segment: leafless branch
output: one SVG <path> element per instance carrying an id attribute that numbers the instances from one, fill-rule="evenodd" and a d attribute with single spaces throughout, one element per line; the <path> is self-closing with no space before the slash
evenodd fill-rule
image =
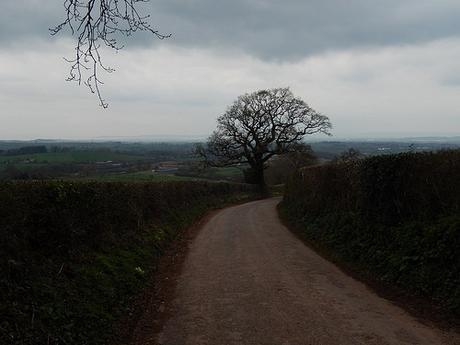
<path id="1" fill-rule="evenodd" d="M 51 35 L 56 35 L 65 28 L 69 28 L 71 34 L 77 38 L 74 57 L 70 59 L 65 59 L 70 65 L 70 70 L 67 81 L 76 81 L 79 85 L 83 82 L 94 93 L 98 96 L 101 106 L 106 109 L 108 105 L 102 97 L 100 87 L 103 83 L 99 76 L 99 69 L 111 73 L 114 69 L 103 64 L 101 57 L 101 47 L 105 46 L 118 51 L 124 47 L 117 41 L 122 35 L 127 37 L 138 31 L 145 31 L 149 32 L 159 39 L 164 39 L 171 36 L 162 34 L 148 23 L 149 15 L 142 15 L 138 10 L 139 3 L 144 3 L 150 0 L 64 0 L 65 16 L 64 21 L 50 30 Z"/>

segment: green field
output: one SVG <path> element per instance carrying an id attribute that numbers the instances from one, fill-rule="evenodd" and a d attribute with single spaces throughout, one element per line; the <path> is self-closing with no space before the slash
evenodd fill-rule
<path id="1" fill-rule="evenodd" d="M 160 174 L 151 172 L 154 162 L 161 162 L 165 155 L 152 152 L 148 155 L 115 151 L 107 149 L 91 150 L 79 149 L 63 152 L 31 153 L 14 155 L 0 154 L 0 179 L 55 179 L 118 182 L 156 182 L 202 180 L 224 180 L 238 182 L 243 182 L 243 174 L 241 169 L 235 167 L 209 168 L 203 171 L 196 171 L 183 169 L 183 161 L 169 157 L 171 161 L 176 162 L 180 168 L 175 174 Z M 111 162 L 122 165 L 108 164 L 100 164 Z"/>
<path id="2" fill-rule="evenodd" d="M 197 172 L 184 170 L 178 172 L 177 175 L 182 176 L 193 176 L 199 178 L 214 180 L 229 180 L 239 182 L 243 182 L 243 174 L 242 169 L 235 167 L 212 167 L 198 173 Z"/>
<path id="3" fill-rule="evenodd" d="M 236 167 L 223 167 L 221 168 L 213 168 L 212 171 L 216 176 L 225 177 L 242 177 L 243 175 L 242 170 Z"/>
<path id="4" fill-rule="evenodd" d="M 90 163 L 106 161 L 122 162 L 135 161 L 142 161 L 148 159 L 147 157 L 109 151 L 99 151 L 81 150 L 83 151 L 59 152 L 54 152 L 35 154 L 16 155 L 8 156 L 9 155 L 0 156 L 0 164 L 4 163 L 19 163 L 27 161 L 31 161 L 33 164 L 48 163 Z"/>
<path id="5" fill-rule="evenodd" d="M 124 173 L 116 173 L 106 174 L 95 176 L 86 177 L 78 178 L 80 180 L 88 180 L 104 182 L 158 182 L 181 181 L 186 181 L 201 180 L 203 179 L 189 177 L 172 175 L 166 174 L 160 174 L 149 171 L 140 171 L 142 172 Z"/>

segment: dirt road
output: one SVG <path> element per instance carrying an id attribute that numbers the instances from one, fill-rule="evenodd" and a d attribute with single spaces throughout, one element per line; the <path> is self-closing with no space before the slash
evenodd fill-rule
<path id="1" fill-rule="evenodd" d="M 184 344 L 197 345 L 240 345 L 346 345 L 350 344 L 389 345 L 419 344 L 424 345 L 460 344 L 460 335 L 436 329 L 413 318 L 398 307 L 379 297 L 359 282 L 346 275 L 331 263 L 319 256 L 291 234 L 279 221 L 276 210 L 277 198 L 250 203 L 226 209 L 216 214 L 201 230 L 192 244 L 177 283 L 175 297 L 168 308 L 171 316 L 165 323 L 162 332 L 150 340 L 149 344 L 180 345 Z"/>

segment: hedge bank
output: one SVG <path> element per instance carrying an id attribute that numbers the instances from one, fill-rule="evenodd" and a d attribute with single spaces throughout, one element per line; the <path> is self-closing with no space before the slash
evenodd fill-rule
<path id="1" fill-rule="evenodd" d="M 123 183 L 23 182 L 0 183 L 0 344 L 104 344 L 112 332 L 111 326 L 127 308 L 131 299 L 147 281 L 156 261 L 167 244 L 183 229 L 195 221 L 208 210 L 228 203 L 256 196 L 252 186 L 238 184 L 193 182 L 145 183 Z"/>
<path id="2" fill-rule="evenodd" d="M 455 314 L 460 315 L 460 151 L 451 150 L 432 153 L 411 153 L 377 156 L 353 162 L 320 166 L 302 170 L 287 184 L 285 197 L 280 206 L 281 215 L 302 232 L 306 239 L 320 246 L 340 260 L 351 264 L 356 268 L 367 272 L 379 279 L 402 288 L 411 293 L 428 297 Z"/>

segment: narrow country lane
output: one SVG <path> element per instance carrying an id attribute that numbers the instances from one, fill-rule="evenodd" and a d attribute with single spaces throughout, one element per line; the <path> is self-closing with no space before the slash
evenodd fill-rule
<path id="1" fill-rule="evenodd" d="M 378 296 L 361 283 L 348 276 L 302 243 L 282 225 L 275 210 L 279 199 L 267 199 L 225 209 L 218 213 L 205 224 L 192 244 L 178 280 L 174 298 L 168 307 L 171 316 L 165 323 L 162 332 L 151 338 L 148 344 L 180 345 L 240 345 L 347 345 L 352 344 L 381 345 L 456 345 L 460 344 L 460 335 L 448 333 L 419 322 L 398 307 Z"/>

